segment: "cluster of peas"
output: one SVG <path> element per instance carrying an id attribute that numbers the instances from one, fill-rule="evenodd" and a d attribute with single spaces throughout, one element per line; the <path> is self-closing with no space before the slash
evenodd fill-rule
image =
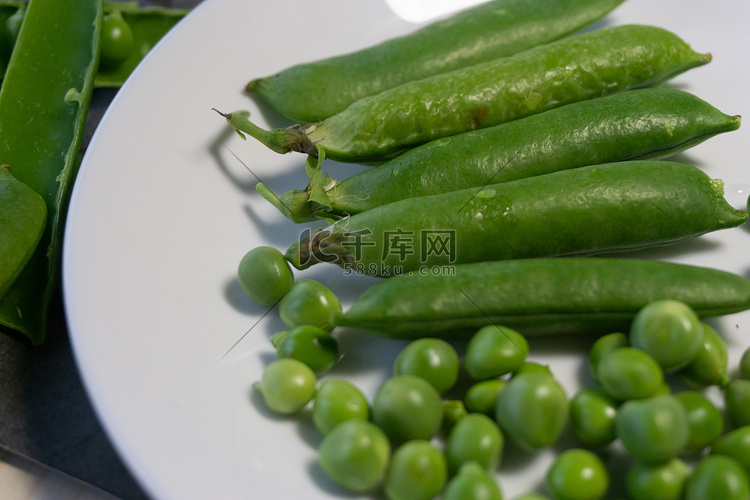
<path id="1" fill-rule="evenodd" d="M 334 366 L 340 355 L 326 318 L 342 307 L 332 291 L 311 279 L 296 282 L 282 254 L 273 248 L 260 247 L 250 251 L 240 263 L 238 277 L 245 292 L 259 304 L 279 304 L 280 317 L 289 330 L 272 336 L 278 359 L 268 365 L 255 385 L 272 411 L 292 415 L 312 402 L 312 419 L 324 437 L 319 448 L 319 465 L 333 481 L 357 493 L 381 487 L 389 500 L 428 500 L 442 493 L 445 500 L 502 499 L 501 489 L 493 475 L 501 460 L 506 437 L 521 449 L 536 450 L 549 446 L 569 427 L 582 446 L 559 453 L 545 475 L 547 492 L 556 500 L 595 500 L 604 498 L 610 487 L 610 476 L 601 455 L 616 442 L 633 458 L 626 479 L 627 494 L 634 500 L 748 499 L 750 489 L 750 349 L 742 358 L 739 377 L 731 381 L 727 368 L 727 348 L 722 338 L 684 303 L 668 300 L 653 302 L 639 311 L 628 334 L 614 333 L 598 338 L 589 351 L 588 365 L 595 384 L 580 390 L 570 400 L 548 367 L 528 361 L 529 342 L 516 331 L 495 325 L 482 328 L 469 339 L 462 361 L 454 346 L 438 338 L 422 338 L 409 343 L 394 360 L 393 375 L 378 388 L 371 404 L 359 388 L 340 378 L 317 379 Z M 724 435 L 724 415 L 699 389 L 718 385 L 724 395 L 728 420 L 736 428 Z M 456 385 L 462 369 L 472 382 L 460 400 L 443 398 Z M 672 394 L 669 375 L 694 388 Z M 544 500 L 539 493 L 528 493 L 515 500 Z M 442 434 L 445 444 L 438 448 L 433 438 Z M 688 466 L 685 457 L 695 459 L 695 467 Z"/>

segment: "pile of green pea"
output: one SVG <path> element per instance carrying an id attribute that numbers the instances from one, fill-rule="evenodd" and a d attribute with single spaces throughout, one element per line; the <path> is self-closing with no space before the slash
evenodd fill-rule
<path id="1" fill-rule="evenodd" d="M 389 500 L 428 500 L 440 495 L 447 500 L 488 500 L 504 498 L 496 475 L 507 442 L 529 453 L 555 445 L 568 429 L 581 445 L 560 452 L 546 472 L 544 491 L 525 494 L 516 500 L 552 499 L 561 500 L 595 500 L 605 498 L 612 482 L 605 458 L 616 448 L 623 450 L 630 462 L 625 481 L 628 497 L 634 500 L 748 499 L 750 488 L 750 349 L 743 355 L 737 378 L 730 378 L 726 343 L 683 302 L 664 300 L 653 302 L 638 311 L 629 332 L 602 335 L 592 345 L 587 362 L 593 384 L 569 396 L 548 366 L 530 361 L 528 339 L 511 329 L 491 324 L 478 330 L 459 351 L 449 342 L 436 338 L 420 338 L 409 343 L 394 359 L 392 376 L 384 381 L 371 399 L 343 377 L 328 376 L 340 358 L 339 345 L 328 322 L 330 314 L 341 310 L 341 303 L 329 288 L 308 278 L 295 282 L 290 266 L 278 250 L 261 246 L 245 254 L 238 269 L 239 281 L 248 296 L 261 305 L 278 305 L 282 322 L 290 329 L 271 336 L 278 355 L 255 384 L 270 410 L 292 416 L 311 404 L 312 421 L 323 436 L 319 449 L 319 466 L 335 483 L 352 492 L 382 491 Z M 726 415 L 705 395 L 704 388 L 718 386 L 724 398 Z"/>

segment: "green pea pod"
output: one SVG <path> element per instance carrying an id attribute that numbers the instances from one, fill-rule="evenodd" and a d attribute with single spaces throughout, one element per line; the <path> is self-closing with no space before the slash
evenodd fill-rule
<path id="1" fill-rule="evenodd" d="M 327 176 L 315 164 L 306 190 L 290 190 L 279 197 L 262 184 L 256 186 L 259 193 L 295 222 L 304 222 L 322 218 L 338 218 L 346 214 L 354 214 L 402 199 L 509 181 L 589 165 L 636 159 L 661 159 L 685 150 L 718 134 L 738 129 L 741 117 L 726 115 L 698 97 L 678 89 L 654 88 L 633 90 L 605 97 L 571 104 L 511 122 L 436 140 L 411 150 L 384 164 L 338 182 Z"/>
<path id="2" fill-rule="evenodd" d="M 641 160 L 583 167 L 504 183 L 397 201 L 340 220 L 313 234 L 303 232 L 302 238 L 288 249 L 285 256 L 297 268 L 304 269 L 320 262 L 334 262 L 350 272 L 384 276 L 416 271 L 427 266 L 509 259 L 601 253 L 606 251 L 637 249 L 669 243 L 721 229 L 740 225 L 748 219 L 747 212 L 734 209 L 724 200 L 722 183 L 712 179 L 695 167 L 675 162 Z"/>
<path id="3" fill-rule="evenodd" d="M 3 165 L 0 169 L 0 298 L 9 289 L 33 254 L 42 235 L 46 222 L 46 205 L 42 197 L 30 188 L 13 177 L 10 167 Z"/>
<path id="4" fill-rule="evenodd" d="M 151 7 L 140 7 L 137 2 L 114 2 L 104 0 L 104 12 L 105 16 L 115 15 L 120 16 L 132 32 L 132 49 L 124 59 L 116 64 L 104 64 L 99 67 L 94 83 L 95 87 L 117 87 L 121 86 L 134 69 L 157 42 L 181 20 L 190 11 L 185 9 L 178 9 Z M 28 2 L 8 1 L 0 3 L 0 80 L 16 41 L 5 28 L 9 18 L 14 15 L 22 14 Z"/>
<path id="5" fill-rule="evenodd" d="M 0 144 L 0 162 L 11 165 L 16 178 L 41 195 L 46 202 L 48 214 L 46 228 L 35 253 L 11 288 L 0 300 L 0 324 L 19 331 L 28 336 L 34 344 L 40 343 L 45 337 L 46 312 L 58 278 L 60 249 L 64 211 L 77 167 L 83 127 L 92 93 L 97 63 L 102 10 L 101 0 L 82 0 L 75 2 L 60 2 L 56 0 L 31 0 L 0 92 L 0 129 L 2 133 Z"/>
<path id="6" fill-rule="evenodd" d="M 620 4 L 623 0 L 559 0 L 555 2 L 544 0 L 495 0 L 460 12 L 448 18 L 430 24 L 410 34 L 392 39 L 360 51 L 291 67 L 271 76 L 250 81 L 245 90 L 258 94 L 284 115 L 298 122 L 312 122 L 319 121 L 339 112 L 357 100 L 409 82 L 513 54 L 563 37 L 603 17 Z"/>
<path id="7" fill-rule="evenodd" d="M 332 315 L 334 325 L 353 327 L 371 331 L 381 336 L 408 339 L 426 336 L 467 337 L 483 326 L 493 324 L 506 326 L 526 335 L 559 334 L 601 334 L 617 330 L 626 331 L 635 314 L 645 305 L 659 299 L 677 299 L 689 304 L 701 318 L 734 313 L 750 309 L 750 280 L 735 274 L 708 268 L 644 259 L 571 257 L 552 259 L 525 259 L 467 264 L 428 269 L 421 272 L 386 279 L 367 289 L 347 311 Z"/>
<path id="8" fill-rule="evenodd" d="M 626 25 L 584 33 L 533 48 L 518 54 L 408 83 L 357 101 L 344 110 L 320 122 L 267 131 L 253 124 L 240 112 L 222 114 L 240 134 L 247 133 L 278 153 L 297 151 L 315 156 L 323 149 L 328 157 L 338 161 L 364 163 L 382 162 L 407 150 L 435 139 L 506 122 L 572 103 L 634 88 L 657 85 L 689 69 L 710 62 L 710 54 L 699 54 L 676 35 L 662 28 L 639 25 Z"/>

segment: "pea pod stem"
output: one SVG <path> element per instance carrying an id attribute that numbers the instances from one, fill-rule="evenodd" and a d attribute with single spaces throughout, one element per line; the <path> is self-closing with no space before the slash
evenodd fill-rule
<path id="1" fill-rule="evenodd" d="M 685 302 L 702 318 L 730 314 L 750 309 L 750 279 L 715 269 L 651 260 L 613 258 L 567 257 L 512 260 L 438 267 L 383 280 L 366 290 L 346 312 L 332 315 L 332 324 L 366 330 L 380 336 L 407 339 L 429 336 L 449 338 L 465 337 L 490 324 L 506 326 L 526 335 L 561 334 L 588 334 L 601 335 L 617 331 L 627 331 L 634 316 L 645 305 L 658 299 L 673 299 Z"/>
<path id="2" fill-rule="evenodd" d="M 257 140 L 273 151 L 282 154 L 290 152 L 299 152 L 318 157 L 318 151 L 314 144 L 307 136 L 303 127 L 296 125 L 286 128 L 267 130 L 261 128 L 250 121 L 247 117 L 248 113 L 240 111 L 225 113 L 213 108 L 213 110 L 226 119 L 229 124 L 236 130 L 243 139 L 245 139 L 244 133 L 249 135 Z"/>

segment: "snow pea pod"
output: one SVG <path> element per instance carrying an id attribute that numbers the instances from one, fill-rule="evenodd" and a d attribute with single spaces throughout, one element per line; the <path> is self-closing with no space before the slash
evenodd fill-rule
<path id="1" fill-rule="evenodd" d="M 46 222 L 46 205 L 42 197 L 27 186 L 14 178 L 8 165 L 1 165 L 0 170 L 0 298 L 8 290 L 33 254 L 42 235 Z"/>
<path id="2" fill-rule="evenodd" d="M 417 271 L 423 267 L 495 260 L 599 253 L 614 250 L 629 250 L 664 244 L 739 225 L 747 220 L 748 214 L 730 206 L 724 198 L 722 184 L 695 167 L 677 162 L 642 160 L 584 167 L 503 183 L 398 201 L 342 219 L 313 234 L 306 234 L 286 251 L 286 257 L 296 268 L 303 269 L 320 262 L 333 262 L 352 272 L 375 275 L 391 275 Z"/>
<path id="3" fill-rule="evenodd" d="M 435 139 L 510 121 L 571 103 L 635 88 L 657 85 L 689 69 L 710 62 L 711 54 L 699 54 L 675 34 L 661 28 L 641 25 L 627 25 L 593 31 L 566 38 L 503 58 L 408 83 L 357 101 L 339 113 L 317 123 L 271 130 L 260 129 L 241 113 L 221 113 L 240 134 L 247 133 L 278 153 L 297 151 L 316 156 L 321 149 L 328 158 L 345 162 L 370 163 L 382 162 L 407 150 Z"/>
<path id="4" fill-rule="evenodd" d="M 506 326 L 526 335 L 559 334 L 604 334 L 615 330 L 626 331 L 636 313 L 645 305 L 656 300 L 670 298 L 688 303 L 701 318 L 734 313 L 750 309 L 750 279 L 715 269 L 653 260 L 583 257 L 498 261 L 450 266 L 390 278 L 377 283 L 364 292 L 348 310 L 333 316 L 331 321 L 338 326 L 348 326 L 370 331 L 380 336 L 409 339 L 425 336 L 450 337 L 467 337 L 483 326 L 493 324 Z"/>
<path id="5" fill-rule="evenodd" d="M 698 97 L 678 89 L 650 88 L 633 90 L 568 105 L 507 123 L 436 140 L 413 149 L 382 165 L 365 171 L 339 182 L 323 174 L 319 167 L 311 171 L 309 185 L 303 190 L 293 190 L 277 196 L 261 183 L 255 189 L 290 219 L 300 222 L 353 214 L 402 199 L 509 181 L 589 165 L 636 159 L 661 159 L 685 150 L 715 135 L 740 128 L 740 117 L 726 115 Z"/>
<path id="6" fill-rule="evenodd" d="M 432 23 L 410 34 L 389 40 L 360 51 L 290 67 L 272 76 L 251 80 L 245 90 L 258 94 L 284 116 L 303 123 L 319 121 L 339 112 L 357 100 L 409 82 L 516 53 L 563 37 L 603 17 L 620 4 L 623 0 L 566 0 L 551 2 L 544 0 L 495 0 L 460 12 L 446 19 Z"/>
<path id="7" fill-rule="evenodd" d="M 33 344 L 40 343 L 45 337 L 46 311 L 57 282 L 64 211 L 77 166 L 83 128 L 93 89 L 93 81 L 96 71 L 103 4 L 97 0 L 83 0 L 75 2 L 61 2 L 54 0 L 33 0 L 29 3 L 15 49 L 11 57 L 0 94 L 0 162 L 10 165 L 16 178 L 41 195 L 47 206 L 47 224 L 36 251 L 13 285 L 0 300 L 0 324 L 19 331 L 29 337 Z"/>

